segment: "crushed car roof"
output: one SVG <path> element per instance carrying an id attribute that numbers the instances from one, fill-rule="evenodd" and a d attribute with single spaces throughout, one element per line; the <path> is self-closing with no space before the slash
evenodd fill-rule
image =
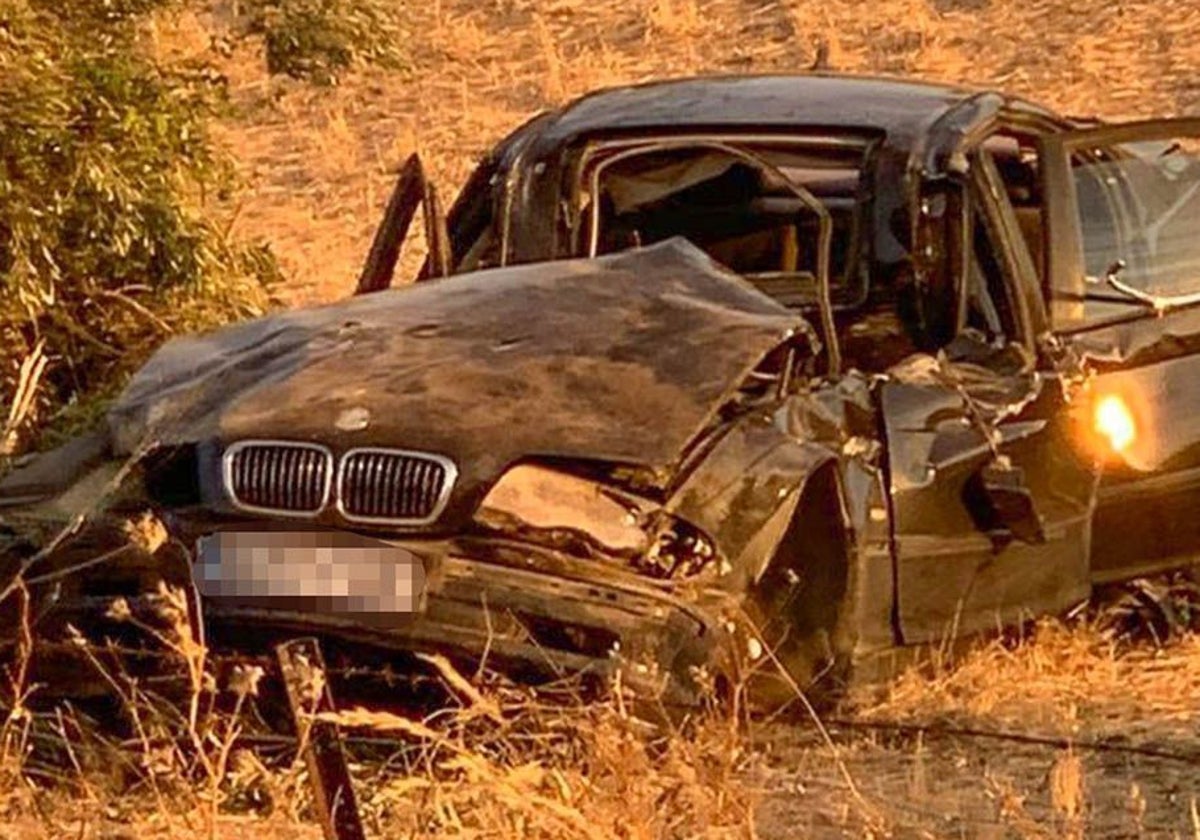
<path id="1" fill-rule="evenodd" d="M 799 126 L 878 130 L 901 136 L 913 136 L 954 105 L 974 95 L 975 91 L 944 85 L 859 76 L 796 74 L 699 77 L 655 82 L 605 90 L 585 96 L 556 113 L 540 126 L 541 141 L 550 146 L 593 134 L 679 126 L 745 128 L 793 128 Z"/>
<path id="2" fill-rule="evenodd" d="M 309 309 L 286 312 L 168 343 L 136 376 L 109 414 L 116 451 L 129 451 L 147 438 L 166 443 L 252 438 L 318 439 L 336 446 L 398 446 L 449 455 L 460 464 L 462 484 L 485 483 L 515 459 L 540 456 L 606 459 L 666 471 L 767 353 L 806 322 L 716 264 L 688 242 L 677 239 L 656 246 L 598 259 L 540 263 L 461 275 Z"/>

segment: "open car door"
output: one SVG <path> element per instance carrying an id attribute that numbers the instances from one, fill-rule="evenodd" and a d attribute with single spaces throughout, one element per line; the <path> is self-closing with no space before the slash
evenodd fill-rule
<path id="1" fill-rule="evenodd" d="M 1041 153 L 1046 220 L 1047 286 L 1053 329 L 1062 343 L 1079 356 L 1093 377 L 1079 407 L 1081 420 L 1103 464 L 1093 531 L 1092 577 L 1097 581 L 1115 580 L 1193 563 L 1200 557 L 1200 333 L 1200 119 L 1178 119 L 1105 126 L 1044 138 Z"/>
<path id="2" fill-rule="evenodd" d="M 450 244 L 446 221 L 436 189 L 428 180 L 419 156 L 414 153 L 406 160 L 399 173 L 396 184 L 376 233 L 356 287 L 355 294 L 362 294 L 382 290 L 391 287 L 402 247 L 418 208 L 422 208 L 426 227 L 425 234 L 429 251 L 426 264 L 418 279 L 447 276 L 450 272 Z"/>

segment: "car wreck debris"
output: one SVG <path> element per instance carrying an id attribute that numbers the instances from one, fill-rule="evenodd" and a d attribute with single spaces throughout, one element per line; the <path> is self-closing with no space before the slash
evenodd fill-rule
<path id="1" fill-rule="evenodd" d="M 46 635 L 169 573 L 201 595 L 209 638 L 239 648 L 301 634 L 398 657 L 437 654 L 533 678 L 582 671 L 666 703 L 692 703 L 746 681 L 753 697 L 773 703 L 885 670 L 895 653 L 1073 608 L 1099 584 L 1189 565 L 1200 550 L 1200 411 L 1195 383 L 1200 375 L 1200 160 L 1192 153 L 1200 119 L 1162 120 L 1112 126 L 1066 117 L 1015 97 L 922 83 L 822 75 L 673 80 L 597 93 L 524 124 L 485 157 L 446 213 L 418 158 L 406 161 L 351 300 L 282 313 L 167 343 L 133 379 L 95 432 L 32 460 L 0 481 L 9 568 L 26 569 L 38 540 L 20 536 L 78 516 L 80 500 L 123 477 L 98 517 L 40 561 L 60 569 L 94 554 L 105 518 L 155 513 L 171 537 L 159 547 L 32 589 Z M 414 284 L 392 290 L 398 258 L 419 208 L 431 253 Z M 285 548 L 287 573 L 274 572 L 268 543 Z"/>

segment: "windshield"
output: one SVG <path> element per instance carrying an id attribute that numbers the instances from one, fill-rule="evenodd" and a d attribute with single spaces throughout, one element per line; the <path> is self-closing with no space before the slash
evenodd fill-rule
<path id="1" fill-rule="evenodd" d="M 1088 288 L 1086 318 L 1116 313 L 1131 306 L 1143 306 L 1150 300 L 1166 302 L 1200 292 L 1200 145 L 1190 140 L 1127 144 L 1077 150 L 1071 159 Z"/>
<path id="2" fill-rule="evenodd" d="M 583 194 L 587 252 L 602 254 L 682 236 L 780 302 L 792 307 L 814 307 L 818 297 L 819 218 L 788 185 L 802 187 L 826 209 L 833 227 L 829 259 L 831 295 L 835 304 L 855 304 L 866 289 L 858 269 L 861 235 L 860 197 L 865 143 L 821 144 L 780 141 L 752 141 L 724 138 L 719 142 L 648 142 L 598 150 L 585 169 Z"/>

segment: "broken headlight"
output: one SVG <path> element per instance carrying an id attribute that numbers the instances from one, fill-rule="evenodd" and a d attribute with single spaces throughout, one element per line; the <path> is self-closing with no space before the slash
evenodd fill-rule
<path id="1" fill-rule="evenodd" d="M 716 559 L 716 550 L 706 535 L 685 521 L 671 517 L 659 534 L 650 551 L 638 558 L 634 565 L 639 571 L 656 578 L 665 579 L 677 579 L 693 577 L 708 569 Z"/>
<path id="2" fill-rule="evenodd" d="M 638 554 L 649 550 L 651 543 L 645 522 L 652 509 L 650 504 L 587 479 L 526 463 L 509 469 L 486 495 L 476 516 L 477 520 L 488 527 L 504 531 L 558 533 L 565 539 L 572 534 L 585 538 L 599 547 L 618 554 Z"/>
<path id="3" fill-rule="evenodd" d="M 596 554 L 596 549 L 611 557 L 624 559 L 635 571 L 657 579 L 672 579 L 691 576 L 706 568 L 717 555 L 709 539 L 697 529 L 663 511 L 660 505 L 592 480 L 531 464 L 513 466 L 488 492 L 474 518 L 483 526 L 576 554 Z"/>

